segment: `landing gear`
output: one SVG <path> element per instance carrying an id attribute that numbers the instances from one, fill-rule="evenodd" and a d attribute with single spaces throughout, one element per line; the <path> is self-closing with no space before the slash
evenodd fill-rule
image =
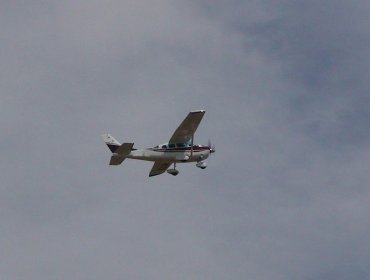
<path id="1" fill-rule="evenodd" d="M 178 175 L 179 172 L 176 168 L 176 163 L 174 163 L 174 168 L 172 169 L 168 169 L 167 172 L 168 173 L 174 176 Z"/>
<path id="2" fill-rule="evenodd" d="M 203 161 L 199 161 L 196 165 L 196 167 L 203 169 L 205 169 L 207 167 L 207 163 Z"/>

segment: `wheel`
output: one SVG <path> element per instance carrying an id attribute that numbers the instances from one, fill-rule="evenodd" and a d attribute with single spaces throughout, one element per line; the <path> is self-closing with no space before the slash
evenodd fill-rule
<path id="1" fill-rule="evenodd" d="M 174 176 L 178 175 L 179 171 L 176 169 L 168 169 L 167 172 L 168 173 Z"/>

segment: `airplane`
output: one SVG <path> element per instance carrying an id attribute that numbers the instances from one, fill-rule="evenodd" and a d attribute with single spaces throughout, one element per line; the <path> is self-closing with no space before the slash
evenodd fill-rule
<path id="1" fill-rule="evenodd" d="M 175 177 L 179 172 L 176 168 L 176 163 L 196 162 L 196 167 L 203 169 L 207 168 L 207 164 L 204 160 L 208 158 L 210 154 L 215 153 L 215 148 L 211 146 L 211 142 L 206 145 L 197 145 L 193 144 L 195 132 L 199 125 L 205 113 L 205 110 L 190 111 L 187 116 L 173 134 L 168 143 L 158 145 L 152 148 L 138 149 L 133 148 L 134 143 L 126 143 L 120 144 L 111 134 L 103 134 L 102 137 L 104 141 L 112 153 L 109 164 L 115 166 L 119 165 L 127 158 L 149 161 L 153 161 L 154 164 L 149 174 L 150 177 L 162 174 L 166 171 Z M 172 165 L 173 163 L 173 168 L 168 168 Z"/>

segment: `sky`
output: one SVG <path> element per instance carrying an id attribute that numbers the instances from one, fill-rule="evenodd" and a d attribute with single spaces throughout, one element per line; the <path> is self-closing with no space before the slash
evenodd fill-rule
<path id="1" fill-rule="evenodd" d="M 370 112 L 370 38 L 369 21 L 370 5 L 367 1 L 219 0 L 91 1 L 78 0 L 46 1 L 2 0 L 0 12 L 0 127 L 1 131 L 0 238 L 0 279 L 108 279 L 190 279 L 321 280 L 368 279 L 370 274 L 370 130 L 369 126 Z M 180 173 L 176 178 L 167 174 L 149 178 L 150 162 L 128 160 L 118 167 L 108 166 L 110 153 L 99 135 L 109 132 L 121 142 L 134 142 L 136 148 L 149 147 L 166 142 L 190 110 L 205 109 L 206 113 L 195 136 L 195 143 L 206 144 L 210 138 L 218 150 L 208 161 L 208 169 L 202 170 L 189 163 L 178 165 Z"/>

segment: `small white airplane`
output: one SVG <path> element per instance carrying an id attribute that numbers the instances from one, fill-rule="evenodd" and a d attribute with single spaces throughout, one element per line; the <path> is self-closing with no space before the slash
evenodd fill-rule
<path id="1" fill-rule="evenodd" d="M 154 164 L 149 174 L 150 177 L 162 174 L 166 171 L 170 174 L 176 176 L 179 172 L 176 168 L 176 163 L 193 162 L 197 162 L 196 166 L 203 169 L 207 168 L 207 164 L 204 160 L 208 158 L 210 154 L 215 152 L 215 148 L 209 143 L 207 146 L 203 145 L 193 145 L 194 134 L 205 113 L 204 109 L 190 112 L 173 134 L 168 143 L 158 145 L 152 148 L 140 149 L 134 149 L 133 147 L 134 143 L 126 143 L 120 144 L 114 137 L 109 134 L 103 134 L 102 137 L 112 153 L 109 165 L 119 165 L 127 158 L 149 161 L 154 161 Z M 173 164 L 173 168 L 167 169 Z"/>

